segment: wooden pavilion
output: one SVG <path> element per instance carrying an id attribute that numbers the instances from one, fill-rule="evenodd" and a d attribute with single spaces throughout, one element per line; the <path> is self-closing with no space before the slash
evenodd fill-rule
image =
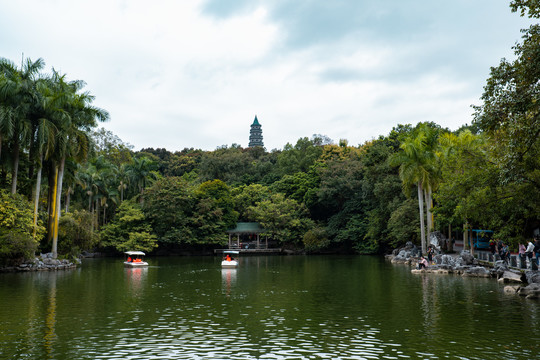
<path id="1" fill-rule="evenodd" d="M 227 231 L 229 235 L 229 249 L 245 249 L 249 248 L 262 249 L 267 249 L 268 245 L 267 236 L 265 239 L 264 243 L 261 243 L 260 235 L 264 230 L 259 223 L 253 222 L 238 222 L 235 228 Z"/>
<path id="2" fill-rule="evenodd" d="M 264 241 L 261 241 L 261 234 L 264 230 L 259 223 L 253 222 L 238 222 L 235 228 L 226 231 L 229 235 L 228 249 L 214 249 L 214 254 L 222 254 L 226 251 L 232 250 L 236 250 L 240 253 L 245 254 L 277 254 L 281 253 L 282 248 L 269 248 L 268 239 L 265 235 Z"/>

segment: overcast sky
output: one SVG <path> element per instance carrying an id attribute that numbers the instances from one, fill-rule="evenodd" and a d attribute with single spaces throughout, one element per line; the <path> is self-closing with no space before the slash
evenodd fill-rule
<path id="1" fill-rule="evenodd" d="M 491 66 L 496 66 L 502 58 L 513 59 L 512 46 L 521 39 L 520 29 L 528 27 L 529 21 L 510 11 L 509 0 L 272 0 L 4 0 L 0 0 L 0 56 L 19 64 L 23 55 L 33 60 L 44 58 L 47 72 L 53 67 L 72 80 L 85 80 L 86 90 L 96 97 L 94 104 L 108 111 L 112 119 L 103 126 L 137 149 L 163 147 L 173 152 L 188 147 L 210 150 L 235 143 L 247 148 L 250 126 L 256 114 L 262 127 L 265 147 L 269 150 L 282 148 L 287 143 L 295 144 L 299 138 L 323 133 L 335 141 L 346 138 L 352 146 L 388 133 L 396 124 L 415 124 L 420 121 L 433 121 L 452 130 L 472 121 L 472 104 L 478 104 Z"/>

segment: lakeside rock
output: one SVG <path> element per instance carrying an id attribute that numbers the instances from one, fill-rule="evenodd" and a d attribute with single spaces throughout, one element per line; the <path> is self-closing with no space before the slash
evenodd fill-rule
<path id="1" fill-rule="evenodd" d="M 467 277 L 496 278 L 499 283 L 511 284 L 504 287 L 504 292 L 508 294 L 517 294 L 528 299 L 540 299 L 540 272 L 536 270 L 522 270 L 514 268 L 510 268 L 504 261 L 498 260 L 494 264 L 480 261 L 473 256 L 467 249 L 458 254 L 439 254 L 433 257 L 433 261 L 427 268 L 419 269 L 416 268 L 420 258 L 420 250 L 409 241 L 404 247 L 394 250 L 387 258 L 393 263 L 410 265 L 416 267 L 410 271 L 415 274 L 423 274 L 427 273 L 438 274 L 452 274 Z"/>
<path id="2" fill-rule="evenodd" d="M 42 271 L 51 271 L 71 269 L 75 268 L 81 263 L 80 260 L 76 259 L 72 261 L 65 259 L 60 260 L 58 259 L 54 259 L 52 253 L 48 253 L 46 254 L 40 254 L 40 256 L 15 266 L 0 268 L 0 272 Z"/>
<path id="3" fill-rule="evenodd" d="M 527 286 L 523 287 L 522 287 L 517 291 L 518 295 L 526 297 L 528 299 L 540 299 L 540 283 L 532 283 Z"/>

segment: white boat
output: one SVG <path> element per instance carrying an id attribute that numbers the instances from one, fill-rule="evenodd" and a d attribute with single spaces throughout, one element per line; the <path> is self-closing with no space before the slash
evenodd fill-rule
<path id="1" fill-rule="evenodd" d="M 145 253 L 141 251 L 127 251 L 125 253 L 127 257 L 126 261 L 124 261 L 124 266 L 127 267 L 131 267 L 135 268 L 138 267 L 142 267 L 149 266 L 147 262 L 143 261 L 143 257 L 145 256 Z"/>
<path id="2" fill-rule="evenodd" d="M 222 268 L 234 268 L 238 267 L 238 259 L 234 257 L 239 255 L 239 251 L 223 251 L 224 256 L 225 256 L 221 263 Z"/>

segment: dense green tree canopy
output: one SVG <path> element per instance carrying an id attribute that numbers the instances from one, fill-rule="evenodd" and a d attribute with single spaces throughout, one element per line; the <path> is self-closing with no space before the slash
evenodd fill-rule
<path id="1" fill-rule="evenodd" d="M 92 105 L 94 97 L 83 91 L 84 81 L 67 81 L 67 76 L 54 71 L 49 75 L 43 74 L 44 60 L 26 61 L 19 69 L 8 59 L 0 59 L 0 188 L 3 207 L 0 211 L 0 258 L 27 257 L 37 250 L 57 249 L 66 254 L 89 248 L 107 251 L 168 249 L 199 246 L 220 247 L 227 243 L 227 231 L 238 221 L 258 221 L 271 239 L 283 246 L 309 251 L 340 251 L 360 253 L 381 253 L 410 241 L 425 247 L 427 235 L 433 231 L 469 230 L 473 228 L 490 229 L 513 245 L 529 237 L 540 228 L 540 24 L 535 24 L 522 31 L 522 41 L 514 46 L 515 60 L 504 60 L 492 68 L 472 123 L 452 132 L 434 123 L 399 124 L 388 134 L 358 146 L 350 146 L 344 138 L 336 144 L 324 134 L 304 138 L 268 153 L 263 147 L 245 148 L 235 144 L 209 151 L 188 147 L 174 153 L 164 148 L 148 148 L 138 151 L 104 128 L 94 131 L 98 121 L 107 120 L 109 113 Z M 539 1 L 513 0 L 510 4 L 511 10 L 536 19 L 540 17 Z M 47 223 L 45 238 L 42 223 Z"/>

